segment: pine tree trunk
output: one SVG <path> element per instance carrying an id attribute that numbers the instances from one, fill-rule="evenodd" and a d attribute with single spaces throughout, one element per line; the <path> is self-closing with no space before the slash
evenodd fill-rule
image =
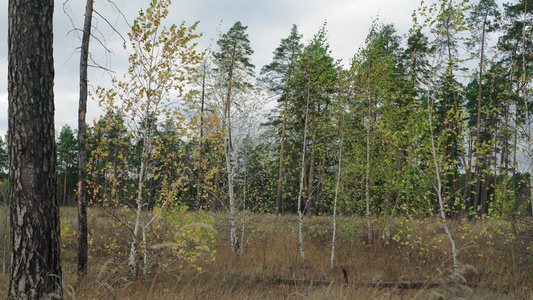
<path id="1" fill-rule="evenodd" d="M 9 147 L 10 175 L 9 184 L 11 203 L 12 263 L 8 299 L 27 299 L 62 298 L 61 280 L 59 202 L 57 195 L 56 151 L 54 121 L 54 95 L 53 91 L 54 75 L 53 50 L 53 18 L 54 2 L 50 0 L 37 1 L 25 0 L 10 0 L 9 5 L 9 65 L 8 69 L 9 113 Z"/>
<path id="2" fill-rule="evenodd" d="M 283 180 L 284 174 L 283 170 L 285 149 L 285 143 L 286 127 L 287 119 L 288 103 L 290 92 L 290 87 L 291 75 L 289 71 L 285 93 L 282 128 L 280 150 L 279 167 L 278 174 L 278 178 L 276 200 L 276 215 L 280 216 L 279 215 L 282 210 L 281 205 L 282 207 Z"/>
<path id="3" fill-rule="evenodd" d="M 476 193 L 474 196 L 474 212 L 478 213 L 477 208 L 479 203 L 483 201 L 482 196 L 484 192 L 482 189 L 484 185 L 481 181 L 483 176 L 481 168 L 481 164 L 480 160 L 482 159 L 481 154 L 482 150 L 481 135 L 481 130 L 482 90 L 483 61 L 484 57 L 485 24 L 486 22 L 487 14 L 485 14 L 481 40 L 481 50 L 480 54 L 478 86 L 477 119 L 476 125 L 477 129 L 476 134 L 476 143 L 475 147 L 476 155 L 476 165 L 475 169 L 476 187 Z"/>

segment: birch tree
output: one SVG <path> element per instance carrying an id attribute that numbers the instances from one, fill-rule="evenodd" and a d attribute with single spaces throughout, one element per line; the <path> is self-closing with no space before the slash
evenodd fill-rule
<path id="1" fill-rule="evenodd" d="M 289 103 L 291 112 L 290 121 L 291 130 L 299 137 L 300 149 L 300 175 L 297 207 L 299 218 L 298 231 L 301 261 L 305 261 L 303 230 L 303 219 L 306 213 L 313 204 L 320 205 L 316 190 L 317 186 L 315 180 L 316 176 L 316 160 L 323 162 L 326 158 L 326 148 L 330 141 L 330 134 L 328 130 L 331 118 L 330 110 L 336 91 L 336 82 L 339 70 L 337 64 L 331 56 L 327 40 L 325 24 L 324 24 L 298 57 L 295 66 L 295 70 L 291 84 L 294 90 L 294 96 Z"/>
<path id="2" fill-rule="evenodd" d="M 415 19 L 414 33 L 426 25 L 430 29 L 437 47 L 430 60 L 430 74 L 424 82 L 425 88 L 425 97 L 427 101 L 427 129 L 429 136 L 429 145 L 419 148 L 419 152 L 428 152 L 430 156 L 429 162 L 433 169 L 434 173 L 426 172 L 426 177 L 433 187 L 438 202 L 438 215 L 450 244 L 450 251 L 452 258 L 454 275 L 459 275 L 458 251 L 455 240 L 448 224 L 447 214 L 450 208 L 449 204 L 452 196 L 446 188 L 447 180 L 447 175 L 450 171 L 450 164 L 454 164 L 452 158 L 454 154 L 449 152 L 450 146 L 450 130 L 436 130 L 437 126 L 434 113 L 437 102 L 444 102 L 450 99 L 441 99 L 449 94 L 441 91 L 439 79 L 445 78 L 445 86 L 450 84 L 456 63 L 451 54 L 452 44 L 450 38 L 453 33 L 463 29 L 461 20 L 462 16 L 458 16 L 459 21 L 453 21 L 452 11 L 456 8 L 463 12 L 464 2 L 455 3 L 454 1 L 443 0 L 429 8 L 423 6 L 419 14 L 426 17 L 422 20 Z M 460 121 L 461 117 L 455 91 L 451 89 L 455 105 L 448 105 L 449 108 L 455 106 L 456 110 L 453 114 L 448 112 L 440 116 L 440 121 L 445 124 L 451 121 Z M 458 134 L 452 138 L 458 139 L 462 134 Z M 457 125 L 460 133 L 461 126 Z M 446 41 L 442 45 L 442 38 Z M 429 10 L 430 14 L 426 14 Z"/>
<path id="3" fill-rule="evenodd" d="M 153 0 L 146 11 L 141 10 L 129 33 L 130 45 L 125 47 L 132 50 L 129 60 L 130 66 L 124 81 L 113 80 L 114 89 L 107 90 L 103 88 L 97 89 L 97 96 L 102 107 L 106 109 L 119 109 L 118 113 L 122 114 L 126 127 L 139 147 L 139 166 L 132 177 L 136 181 L 135 214 L 130 251 L 130 275 L 135 276 L 140 268 L 146 274 L 147 268 L 146 230 L 151 221 L 146 222 L 142 217 L 150 196 L 145 189 L 148 178 L 162 175 L 155 174 L 154 163 L 161 152 L 155 134 L 155 127 L 158 121 L 174 123 L 177 128 L 181 128 L 181 134 L 185 136 L 190 123 L 185 116 L 185 109 L 193 108 L 192 96 L 185 87 L 197 80 L 196 67 L 202 57 L 195 49 L 195 40 L 200 36 L 194 33 L 197 24 L 188 27 L 183 23 L 179 26 L 173 25 L 168 28 L 162 25 L 163 20 L 167 17 L 170 0 Z M 142 239 L 142 252 L 138 249 Z M 174 186 L 169 182 L 169 186 Z"/>
<path id="4" fill-rule="evenodd" d="M 252 76 L 254 66 L 250 61 L 250 57 L 253 53 L 246 31 L 247 27 L 242 25 L 241 22 L 236 22 L 217 42 L 218 47 L 213 54 L 216 71 L 220 77 L 218 85 L 218 89 L 223 92 L 222 107 L 222 127 L 224 134 L 224 153 L 227 178 L 229 205 L 230 227 L 230 237 L 231 249 L 233 253 L 239 253 L 239 242 L 236 216 L 237 212 L 234 180 L 236 175 L 234 165 L 235 156 L 232 136 L 233 132 L 233 110 L 238 109 L 235 95 L 240 90 L 250 89 L 252 86 L 248 78 Z"/>

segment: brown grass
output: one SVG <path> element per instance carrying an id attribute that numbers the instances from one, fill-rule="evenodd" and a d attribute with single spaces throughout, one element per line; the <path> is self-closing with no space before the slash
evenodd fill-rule
<path id="1" fill-rule="evenodd" d="M 334 268 L 330 268 L 331 242 L 331 217 L 306 217 L 305 226 L 306 263 L 300 261 L 296 235 L 297 219 L 294 215 L 279 217 L 263 214 L 251 214 L 247 222 L 243 256 L 232 255 L 228 245 L 229 235 L 225 216 L 219 213 L 215 217 L 217 231 L 215 251 L 197 262 L 195 267 L 184 262 L 179 266 L 164 268 L 156 263 L 166 257 L 168 249 L 154 254 L 150 273 L 132 280 L 128 276 L 127 256 L 130 233 L 123 227 L 117 226 L 108 214 L 93 210 L 89 222 L 93 235 L 89 264 L 89 274 L 84 280 L 77 281 L 75 257 L 76 245 L 74 230 L 76 226 L 76 210 L 72 208 L 62 209 L 62 220 L 72 232 L 63 237 L 64 250 L 63 259 L 64 282 L 71 288 L 77 299 L 455 299 L 533 299 L 533 271 L 531 223 L 523 222 L 513 224 L 498 220 L 479 220 L 475 222 L 456 220 L 450 224 L 460 252 L 461 276 L 457 278 L 451 276 L 452 263 L 447 239 L 440 225 L 435 219 L 413 220 L 394 218 L 373 219 L 373 240 L 367 241 L 362 218 L 344 216 L 339 222 L 336 262 Z M 435 287 L 418 289 L 380 288 L 379 282 L 413 282 L 442 284 Z M 7 277 L 0 277 L 0 297 L 5 297 L 8 281 Z M 154 242 L 164 239 L 165 226 L 153 229 L 161 235 L 154 236 Z M 347 273 L 350 284 L 344 284 L 343 268 Z"/>

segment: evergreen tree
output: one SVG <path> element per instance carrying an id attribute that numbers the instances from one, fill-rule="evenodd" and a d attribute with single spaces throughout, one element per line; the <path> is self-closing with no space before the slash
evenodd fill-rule
<path id="1" fill-rule="evenodd" d="M 62 195 L 63 205 L 68 205 L 68 199 L 75 195 L 75 186 L 77 182 L 77 171 L 76 169 L 78 157 L 78 142 L 75 136 L 75 133 L 69 125 L 64 125 L 61 130 L 57 143 L 58 170 L 58 174 L 61 178 L 59 186 L 61 189 L 60 195 Z"/>
<path id="2" fill-rule="evenodd" d="M 274 52 L 273 60 L 270 64 L 263 67 L 262 72 L 263 76 L 262 80 L 266 83 L 268 90 L 272 93 L 280 96 L 278 102 L 282 104 L 282 122 L 281 126 L 278 174 L 276 200 L 275 204 L 276 212 L 279 216 L 280 211 L 283 211 L 282 194 L 282 190 L 284 174 L 284 167 L 286 132 L 287 123 L 288 105 L 293 93 L 292 80 L 297 56 L 301 54 L 304 45 L 300 42 L 302 35 L 298 34 L 297 26 L 293 25 L 290 34 L 286 39 L 282 39 L 279 46 Z"/>
<path id="3" fill-rule="evenodd" d="M 521 137 L 525 139 L 527 156 L 529 159 L 529 174 L 533 174 L 533 135 L 531 115 L 533 107 L 530 94 L 531 74 L 533 67 L 533 40 L 531 36 L 531 31 L 533 19 L 533 2 L 522 0 L 517 3 L 511 4 L 504 4 L 503 25 L 504 30 L 498 41 L 498 46 L 503 52 L 503 58 L 507 66 L 513 73 L 510 79 L 513 84 L 511 88 L 514 93 L 519 96 L 513 106 L 516 113 L 515 118 L 517 121 L 515 132 L 514 143 L 520 138 L 517 133 L 521 131 L 525 133 Z M 533 212 L 533 176 L 529 176 L 530 205 Z M 516 148 L 513 159 L 513 166 L 517 164 L 516 152 Z"/>

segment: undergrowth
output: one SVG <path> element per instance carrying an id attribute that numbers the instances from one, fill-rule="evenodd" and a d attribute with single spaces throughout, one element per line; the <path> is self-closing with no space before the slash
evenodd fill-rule
<path id="1" fill-rule="evenodd" d="M 88 276 L 78 281 L 76 271 L 76 209 L 65 207 L 62 211 L 63 269 L 65 283 L 77 299 L 330 299 L 533 299 L 533 231 L 531 221 L 511 221 L 487 219 L 473 221 L 451 220 L 450 224 L 459 249 L 460 275 L 454 277 L 448 241 L 442 228 L 436 219 L 407 219 L 387 217 L 373 219 L 372 240 L 367 238 L 363 219 L 356 217 L 341 217 L 338 222 L 338 236 L 335 265 L 330 266 L 332 228 L 330 216 L 310 217 L 305 218 L 305 233 L 306 263 L 300 261 L 297 242 L 297 217 L 292 215 L 280 216 L 257 214 L 248 214 L 241 255 L 231 254 L 226 215 L 189 212 L 181 214 L 189 222 L 213 221 L 217 233 L 209 243 L 203 243 L 213 235 L 199 236 L 205 228 L 197 227 L 194 235 L 177 235 L 175 224 L 183 225 L 175 218 L 170 222 L 158 222 L 151 233 L 151 244 L 165 243 L 180 236 L 179 242 L 172 247 L 155 247 L 150 250 L 152 262 L 148 275 L 129 278 L 127 256 L 130 236 L 124 227 L 114 223 L 108 214 L 92 209 L 89 220 L 91 244 Z M 8 279 L 7 275 L 0 277 L 0 297 L 6 298 Z M 416 288 L 404 288 L 400 283 L 421 284 Z"/>

